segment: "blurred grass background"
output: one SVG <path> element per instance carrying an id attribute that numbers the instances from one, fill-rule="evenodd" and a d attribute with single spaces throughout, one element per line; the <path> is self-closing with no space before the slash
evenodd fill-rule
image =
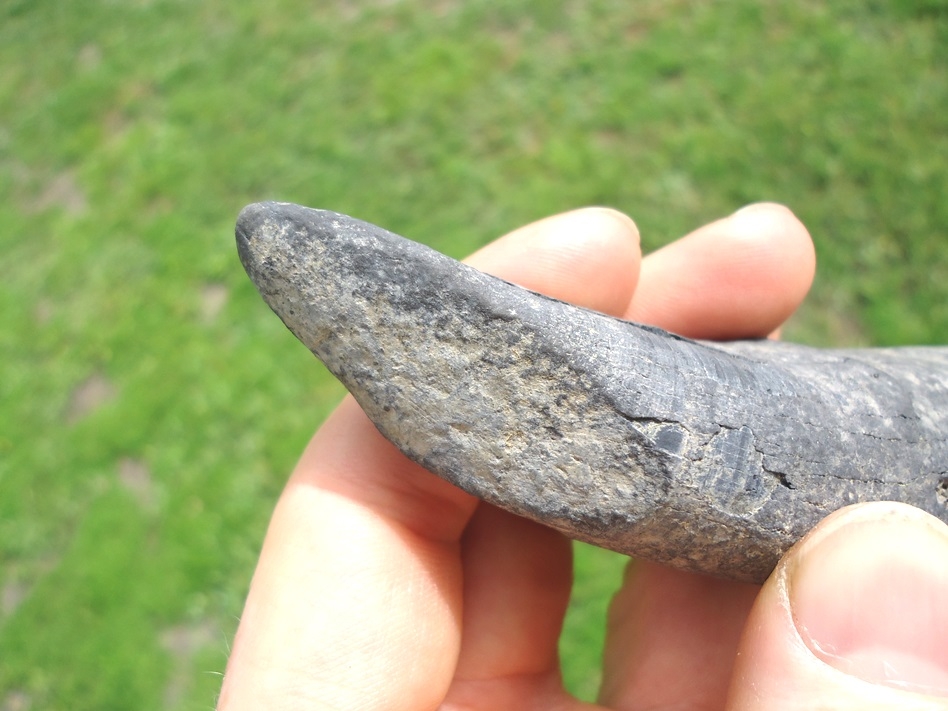
<path id="1" fill-rule="evenodd" d="M 812 230 L 821 263 L 812 299 L 788 329 L 788 337 L 820 344 L 944 343 L 948 323 L 948 170 L 948 4 L 945 0 L 722 2 L 579 0 L 388 0 L 232 2 L 221 0 L 4 0 L 0 6 L 0 711 L 212 708 L 265 525 L 282 484 L 309 435 L 341 395 L 341 389 L 268 311 L 241 270 L 232 243 L 233 220 L 244 203 L 272 197 L 347 212 L 460 257 L 500 234 L 538 217 L 592 203 L 615 206 L 635 217 L 648 250 L 754 200 L 777 200 L 791 206 Z M 595 694 L 605 606 L 622 573 L 623 558 L 580 546 L 577 589 L 562 646 L 567 684 L 586 699 Z"/>

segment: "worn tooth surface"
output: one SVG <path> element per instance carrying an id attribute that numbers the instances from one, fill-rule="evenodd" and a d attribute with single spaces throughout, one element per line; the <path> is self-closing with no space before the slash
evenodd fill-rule
<path id="1" fill-rule="evenodd" d="M 829 512 L 856 501 L 895 500 L 911 503 L 948 521 L 948 348 L 822 350 L 771 342 L 704 344 L 565 304 L 486 275 L 413 242 L 344 215 L 282 203 L 262 203 L 245 207 L 236 225 L 240 259 L 265 300 L 291 330 L 346 385 L 382 433 L 410 458 L 470 493 L 578 539 L 684 569 L 749 581 L 763 581 L 784 551 Z"/>

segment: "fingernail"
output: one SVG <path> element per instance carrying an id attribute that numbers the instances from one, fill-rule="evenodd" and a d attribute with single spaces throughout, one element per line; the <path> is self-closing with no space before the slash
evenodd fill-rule
<path id="1" fill-rule="evenodd" d="M 851 507 L 827 519 L 792 554 L 785 574 L 793 620 L 806 645 L 817 657 L 838 670 L 873 683 L 926 694 L 948 696 L 948 526 L 920 510 L 900 504 L 880 503 Z"/>

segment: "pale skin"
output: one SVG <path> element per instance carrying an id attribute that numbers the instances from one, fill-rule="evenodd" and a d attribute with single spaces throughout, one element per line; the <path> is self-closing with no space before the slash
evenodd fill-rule
<path id="1" fill-rule="evenodd" d="M 884 503 L 851 507 L 828 518 L 786 556 L 763 588 L 684 573 L 641 561 L 632 564 L 610 607 L 601 694 L 597 705 L 577 701 L 562 689 L 556 646 L 571 586 L 571 544 L 558 533 L 481 503 L 408 461 L 382 438 L 354 402 L 347 398 L 313 437 L 285 489 L 271 521 L 227 669 L 218 708 L 341 711 L 590 711 L 675 711 L 819 709 L 948 709 L 948 526 L 910 507 Z M 643 259 L 635 223 L 620 213 L 595 207 L 551 217 L 508 234 L 466 260 L 482 270 L 573 303 L 699 338 L 727 339 L 773 335 L 804 298 L 814 274 L 814 250 L 807 230 L 786 207 L 761 203 L 703 227 Z"/>

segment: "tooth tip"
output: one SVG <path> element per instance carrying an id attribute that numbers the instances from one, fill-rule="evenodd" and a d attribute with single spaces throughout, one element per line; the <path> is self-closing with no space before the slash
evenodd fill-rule
<path id="1" fill-rule="evenodd" d="M 235 236 L 239 253 L 245 264 L 252 255 L 253 249 L 253 242 L 266 232 L 262 228 L 267 221 L 270 203 L 254 203 L 243 208 L 238 216 L 235 228 Z"/>
<path id="2" fill-rule="evenodd" d="M 242 209 L 238 216 L 235 230 L 238 243 L 248 244 L 251 238 L 265 232 L 264 226 L 270 223 L 284 220 L 292 216 L 293 210 L 288 208 L 297 208 L 297 212 L 300 207 L 286 203 L 270 202 L 256 202 L 248 205 Z"/>

